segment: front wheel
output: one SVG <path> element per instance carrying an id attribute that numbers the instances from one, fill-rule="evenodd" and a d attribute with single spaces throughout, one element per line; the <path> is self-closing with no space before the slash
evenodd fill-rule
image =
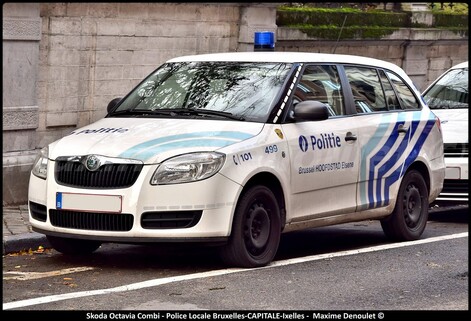
<path id="1" fill-rule="evenodd" d="M 221 248 L 221 257 L 224 262 L 231 266 L 237 266 L 250 268 L 262 266 L 266 265 L 272 261 L 277 251 L 280 239 L 281 233 L 280 210 L 276 198 L 271 190 L 264 186 L 259 185 L 251 187 L 243 194 L 238 203 L 234 217 L 232 231 L 228 244 Z"/>
<path id="2" fill-rule="evenodd" d="M 95 241 L 77 239 L 57 237 L 55 236 L 47 235 L 47 238 L 52 247 L 57 251 L 67 255 L 78 255 L 89 254 L 97 250 L 101 246 L 101 242 Z"/>
<path id="3" fill-rule="evenodd" d="M 429 203 L 428 200 L 428 190 L 425 182 L 421 174 L 415 170 L 407 172 L 402 181 L 399 190 L 394 211 L 391 215 L 381 221 L 381 225 L 385 234 L 389 238 L 396 241 L 407 241 L 419 239 L 425 229 L 428 218 Z"/>

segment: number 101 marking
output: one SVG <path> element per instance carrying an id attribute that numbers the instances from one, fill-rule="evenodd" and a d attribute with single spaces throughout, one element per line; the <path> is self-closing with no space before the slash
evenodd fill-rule
<path id="1" fill-rule="evenodd" d="M 250 152 L 246 153 L 245 153 L 237 155 L 233 155 L 233 160 L 236 166 L 243 162 L 247 161 L 252 160 L 252 156 Z"/>

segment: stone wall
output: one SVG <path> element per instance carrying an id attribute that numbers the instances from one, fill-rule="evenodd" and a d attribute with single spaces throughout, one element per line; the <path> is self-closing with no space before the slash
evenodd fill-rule
<path id="1" fill-rule="evenodd" d="M 27 199 L 27 188 L 31 166 L 39 149 L 79 127 L 86 125 L 103 117 L 108 103 L 113 98 L 124 95 L 144 77 L 169 58 L 182 55 L 217 52 L 253 50 L 253 35 L 255 31 L 275 31 L 277 41 L 275 51 L 335 52 L 369 56 L 387 60 L 404 67 L 421 89 L 451 65 L 468 59 L 468 39 L 436 30 L 423 33 L 411 30 L 403 30 L 387 39 L 371 41 L 343 40 L 339 42 L 312 39 L 298 30 L 276 27 L 276 3 L 29 3 L 5 3 L 3 7 L 3 204 L 24 203 Z"/>
<path id="2" fill-rule="evenodd" d="M 253 32 L 260 30 L 275 30 L 276 3 L 216 3 L 40 3 L 36 4 L 10 3 L 3 4 L 3 68 L 3 197 L 3 204 L 24 203 L 27 199 L 27 188 L 31 166 L 39 149 L 77 128 L 98 120 L 105 115 L 108 102 L 115 97 L 123 96 L 144 77 L 168 59 L 177 56 L 204 53 L 246 50 L 253 45 Z"/>
<path id="3" fill-rule="evenodd" d="M 36 85 L 38 80 L 39 58 L 39 44 L 41 37 L 41 19 L 39 15 L 40 8 L 39 4 L 30 4 L 11 3 L 3 5 L 3 37 L 2 41 L 3 61 L 3 102 L 2 109 L 3 127 L 2 131 L 3 137 L 3 162 L 2 166 L 3 176 L 3 201 L 9 203 L 15 203 L 24 201 L 28 182 L 26 174 L 30 169 L 36 155 L 34 149 L 36 145 L 35 141 L 36 131 L 39 125 L 39 109 Z M 7 9 L 9 14 L 4 14 Z"/>
<path id="4" fill-rule="evenodd" d="M 86 125 L 103 117 L 106 113 L 106 107 L 109 101 L 116 97 L 123 96 L 141 80 L 159 65 L 168 59 L 176 56 L 210 52 L 236 51 L 238 43 L 238 23 L 241 9 L 236 5 L 231 5 L 148 3 L 70 3 L 50 4 L 46 3 L 41 5 L 42 28 L 42 38 L 40 44 L 40 67 L 38 89 L 40 109 L 40 118 L 37 147 L 43 146 L 75 128 Z"/>

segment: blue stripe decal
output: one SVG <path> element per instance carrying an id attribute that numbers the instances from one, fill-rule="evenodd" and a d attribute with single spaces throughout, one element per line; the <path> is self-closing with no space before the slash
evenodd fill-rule
<path id="1" fill-rule="evenodd" d="M 144 142 L 134 146 L 128 149 L 119 155 L 119 157 L 145 160 L 161 152 L 167 151 L 173 148 L 194 147 L 202 147 L 206 146 L 211 147 L 223 147 L 253 137 L 253 135 L 248 133 L 233 131 L 206 131 L 204 132 L 197 132 L 166 136 Z"/>
<path id="2" fill-rule="evenodd" d="M 369 184 L 368 188 L 369 202 L 369 209 L 381 205 L 381 189 L 382 178 L 390 168 L 394 166 L 406 148 L 408 144 L 408 132 L 403 136 L 402 140 L 396 150 L 394 150 L 387 161 L 385 161 L 383 165 L 378 168 L 378 172 L 376 180 L 376 202 L 373 193 L 373 184 L 371 183 Z M 395 142 L 400 138 L 398 130 L 399 125 L 405 124 L 404 120 L 396 123 L 392 132 L 385 145 L 380 150 L 385 156 L 391 150 Z M 372 163 L 376 155 L 370 160 L 370 183 L 371 182 L 375 181 L 374 174 L 374 166 Z M 375 159 L 375 164 L 379 163 L 379 156 L 377 161 Z"/>
<path id="3" fill-rule="evenodd" d="M 430 132 L 435 122 L 434 118 L 432 121 L 432 127 L 427 131 L 426 129 L 430 122 L 430 119 L 426 124 L 424 130 L 420 133 L 418 141 L 423 140 L 421 145 L 416 144 L 407 158 L 411 156 L 409 155 L 416 154 L 412 160 L 408 165 L 406 161 L 404 164 L 400 163 L 399 162 L 398 166 L 390 176 L 385 179 L 384 188 L 384 199 L 378 202 L 377 206 L 385 206 L 389 204 L 389 190 L 392 184 L 393 184 L 400 178 L 405 175 L 403 169 L 408 167 L 416 159 L 418 154 Z M 416 120 L 414 119 L 411 124 L 411 128 L 407 132 L 404 138 L 409 139 L 414 136 L 421 122 L 420 119 Z M 417 113 L 413 116 L 419 116 L 415 118 L 420 118 L 420 114 Z M 379 197 L 378 200 L 382 198 Z M 382 176 L 379 178 L 382 179 Z M 407 144 L 409 143 L 407 140 Z"/>
<path id="4" fill-rule="evenodd" d="M 387 130 L 391 122 L 393 117 L 397 117 L 397 114 L 388 114 L 382 115 L 382 119 L 377 129 L 368 143 L 363 147 L 361 154 L 361 159 L 366 160 L 368 159 L 368 155 L 372 152 L 374 148 L 376 148 L 380 140 L 384 137 Z M 366 166 L 367 168 L 367 161 L 362 161 L 360 171 L 360 181 L 361 183 L 360 188 L 360 192 L 361 204 L 365 204 L 366 200 L 367 192 L 366 193 L 367 184 L 363 183 L 367 181 L 367 176 L 368 172 Z"/>
<path id="5" fill-rule="evenodd" d="M 435 117 L 431 113 L 412 150 L 406 158 L 404 163 L 398 161 L 405 158 L 400 156 L 404 153 L 413 137 L 417 134 L 418 129 L 424 121 L 421 118 L 422 112 L 414 112 L 410 121 L 406 121 L 406 115 L 411 115 L 408 113 L 399 113 L 395 125 L 383 146 L 376 152 L 372 155 L 371 153 L 376 149 L 381 138 L 385 136 L 390 124 L 394 122 L 392 116 L 384 116 L 381 121 L 376 131 L 362 150 L 361 155 L 362 162 L 360 169 L 360 180 L 359 193 L 361 209 L 373 208 L 388 205 L 390 199 L 389 195 L 390 187 L 404 175 L 404 169 L 407 169 L 416 159 L 425 141 L 432 129 L 435 123 Z M 411 126 L 396 148 L 392 149 L 401 137 L 397 130 L 400 124 Z M 392 173 L 385 178 L 385 175 L 393 169 Z M 381 167 L 376 167 L 381 163 Z"/>
<path id="6" fill-rule="evenodd" d="M 390 177 L 386 178 L 385 185 L 385 199 L 389 201 L 389 190 L 390 186 L 394 183 L 401 177 L 405 174 L 402 168 L 408 168 L 413 162 L 417 158 L 418 154 L 435 124 L 435 119 L 431 119 L 427 121 L 427 122 L 424 128 L 420 134 L 420 136 L 410 153 L 405 160 L 404 165 L 399 167 Z"/>
<path id="7" fill-rule="evenodd" d="M 376 191 L 376 202 L 372 201 L 369 205 L 369 208 L 384 206 L 389 203 L 389 186 L 385 183 L 389 180 L 385 179 L 384 198 L 381 197 L 381 193 L 382 191 L 381 186 L 384 176 L 389 170 L 395 166 L 399 166 L 390 176 L 397 176 L 396 181 L 401 175 L 403 164 L 401 163 L 396 164 L 398 160 L 401 160 L 401 156 L 406 149 L 409 143 L 411 137 L 413 137 L 417 129 L 420 124 L 420 113 L 414 113 L 413 116 L 410 127 L 403 137 L 403 139 L 397 149 L 393 154 L 390 159 L 379 168 L 378 173 Z M 397 127 L 395 129 L 397 132 Z"/>
<path id="8" fill-rule="evenodd" d="M 376 188 L 376 203 L 372 203 L 373 207 L 385 206 L 389 204 L 389 189 L 393 183 L 399 179 L 403 174 L 402 170 L 404 167 L 402 163 L 395 164 L 397 161 L 401 159 L 401 156 L 404 152 L 409 144 L 410 137 L 413 137 L 417 129 L 420 124 L 420 119 L 418 120 L 412 120 L 411 124 L 401 143 L 391 159 L 384 164 L 378 171 L 378 176 Z M 398 166 L 394 171 L 389 177 L 385 179 L 384 188 L 384 195 L 382 199 L 381 194 L 381 184 L 383 180 L 383 176 L 394 166 Z M 414 116 L 420 116 L 420 114 L 415 113 Z"/>
<path id="9" fill-rule="evenodd" d="M 166 143 L 151 147 L 133 155 L 133 158 L 144 160 L 148 159 L 158 154 L 169 150 L 181 148 L 196 147 L 222 147 L 227 146 L 234 143 L 233 140 L 207 139 L 194 139 L 190 140 L 177 141 Z"/>
<path id="10" fill-rule="evenodd" d="M 419 152 L 424 144 L 426 139 L 434 126 L 435 122 L 435 119 L 430 119 L 432 120 L 428 120 L 419 138 L 414 146 L 414 147 L 408 157 L 406 158 L 404 167 L 408 168 L 417 157 Z M 400 175 L 403 176 L 403 173 Z"/>

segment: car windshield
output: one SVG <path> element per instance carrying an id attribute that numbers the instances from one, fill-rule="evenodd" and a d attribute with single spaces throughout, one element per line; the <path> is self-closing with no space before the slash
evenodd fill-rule
<path id="1" fill-rule="evenodd" d="M 455 69 L 448 72 L 442 77 L 431 87 L 424 94 L 424 99 L 431 109 L 449 109 L 468 108 L 468 68 L 463 69 Z"/>
<path id="2" fill-rule="evenodd" d="M 166 63 L 148 77 L 127 96 L 109 116 L 126 115 L 138 116 L 143 115 L 153 117 L 189 117 L 222 118 L 264 122 L 268 117 L 270 111 L 291 68 L 291 64 L 283 63 L 227 62 L 178 62 L 174 63 Z"/>

